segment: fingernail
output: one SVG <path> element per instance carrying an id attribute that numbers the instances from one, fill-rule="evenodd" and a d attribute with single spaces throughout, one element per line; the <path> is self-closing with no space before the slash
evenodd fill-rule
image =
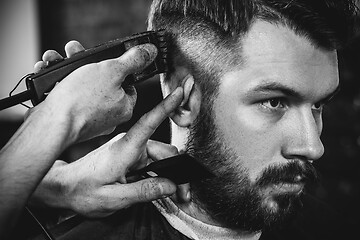
<path id="1" fill-rule="evenodd" d="M 187 89 L 192 87 L 194 83 L 194 82 L 193 78 L 191 74 L 188 75 L 184 78 L 182 86 L 185 89 L 183 90 L 187 90 Z"/>
<path id="2" fill-rule="evenodd" d="M 154 60 L 156 58 L 157 54 L 157 48 L 152 44 L 146 44 L 142 45 L 139 45 L 138 48 L 142 51 L 144 58 L 146 62 L 150 62 Z"/>
<path id="3" fill-rule="evenodd" d="M 180 94 L 183 88 L 182 87 L 178 87 L 169 95 L 174 96 Z"/>

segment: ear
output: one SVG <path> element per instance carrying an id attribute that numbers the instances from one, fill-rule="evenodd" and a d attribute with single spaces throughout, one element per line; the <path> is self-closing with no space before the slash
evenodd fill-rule
<path id="1" fill-rule="evenodd" d="M 176 87 L 181 86 L 183 87 L 184 97 L 182 102 L 172 115 L 170 116 L 174 123 L 181 127 L 188 127 L 194 122 L 198 115 L 200 110 L 201 100 L 201 96 L 200 91 L 195 83 L 193 75 L 189 73 L 189 71 L 185 68 L 178 68 L 172 75 L 170 79 L 166 81 L 166 82 L 162 80 L 162 88 L 164 96 L 170 94 Z"/>
<path id="2" fill-rule="evenodd" d="M 171 118 L 174 122 L 176 124 L 181 127 L 188 127 L 193 124 L 199 113 L 200 109 L 201 101 L 200 92 L 197 88 L 195 84 L 194 79 L 192 75 L 188 75 L 182 80 L 182 84 L 184 95 L 184 96 L 183 100 L 178 108 L 176 109 L 175 114 L 172 115 Z"/>

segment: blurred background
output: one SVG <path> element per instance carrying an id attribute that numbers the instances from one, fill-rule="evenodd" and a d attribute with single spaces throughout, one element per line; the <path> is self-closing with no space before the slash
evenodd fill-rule
<path id="1" fill-rule="evenodd" d="M 33 72 L 33 65 L 38 61 L 45 50 L 52 49 L 64 54 L 63 46 L 70 40 L 77 40 L 88 48 L 110 40 L 146 30 L 146 21 L 148 9 L 152 0 L 59 0 L 55 1 L 39 0 L 0 0 L 0 98 L 6 97 L 23 75 Z M 353 222 L 359 223 L 358 217 L 360 213 L 360 181 L 356 180 L 360 175 L 360 37 L 357 33 L 346 49 L 339 53 L 341 91 L 325 110 L 324 115 L 324 129 L 322 137 L 326 150 L 323 158 L 315 163 L 322 180 L 320 185 L 311 190 L 314 195 L 328 203 Z M 71 147 L 62 154 L 61 158 L 70 162 L 76 160 L 103 143 L 119 132 L 125 131 L 144 113 L 148 111 L 162 99 L 158 79 L 155 77 L 150 80 L 137 86 L 138 94 L 138 100 L 132 120 L 128 123 L 118 127 L 112 135 L 98 138 Z M 2 147 L 21 124 L 27 108 L 19 105 L 0 112 L 0 147 Z M 166 120 L 151 138 L 168 142 L 168 122 Z M 15 92 L 19 92 L 25 89 L 24 81 Z"/>

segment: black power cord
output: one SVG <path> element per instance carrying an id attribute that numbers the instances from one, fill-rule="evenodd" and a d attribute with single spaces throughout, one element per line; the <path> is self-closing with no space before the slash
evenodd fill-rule
<path id="1" fill-rule="evenodd" d="M 37 218 L 28 207 L 25 207 L 26 210 L 32 218 L 40 228 L 42 232 L 42 234 L 46 240 L 55 240 L 55 239 L 46 228 Z"/>
<path id="2" fill-rule="evenodd" d="M 33 95 L 32 91 L 28 90 L 24 91 L 15 95 L 10 96 L 6 98 L 0 100 L 0 111 L 4 109 L 8 108 L 26 101 L 31 99 Z"/>
<path id="3" fill-rule="evenodd" d="M 2 99 L 0 99 L 0 111 L 2 110 L 18 104 L 21 104 L 29 108 L 29 106 L 22 104 L 24 102 L 28 100 L 31 100 L 33 96 L 33 92 L 29 89 L 15 95 L 12 95 L 12 94 L 23 80 L 24 79 L 30 75 L 31 74 L 28 74 L 21 78 L 14 88 L 9 94 L 9 97 Z M 25 209 L 34 221 L 39 227 L 41 230 L 43 235 L 46 240 L 53 240 L 55 239 L 46 228 L 36 217 L 28 207 L 25 207 Z"/>
<path id="4" fill-rule="evenodd" d="M 30 107 L 22 103 L 33 98 L 33 92 L 29 89 L 15 95 L 12 95 L 12 94 L 20 84 L 23 80 L 32 75 L 33 74 L 28 74 L 24 76 L 23 76 L 16 85 L 13 89 L 9 94 L 9 97 L 2 99 L 0 99 L 0 111 L 7 108 L 11 107 L 18 104 L 22 104 L 24 106 L 28 108 L 30 108 Z"/>

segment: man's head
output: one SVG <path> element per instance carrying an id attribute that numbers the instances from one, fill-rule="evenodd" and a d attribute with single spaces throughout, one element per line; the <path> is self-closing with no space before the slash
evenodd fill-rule
<path id="1" fill-rule="evenodd" d="M 172 118 L 172 143 L 200 160 L 216 174 L 216 178 L 191 184 L 192 199 L 217 223 L 230 228 L 252 231 L 260 230 L 266 225 L 271 225 L 288 217 L 299 203 L 299 197 L 306 183 L 314 180 L 316 175 L 311 163 L 322 156 L 324 149 L 320 139 L 322 127 L 322 106 L 338 89 L 337 50 L 346 39 L 347 17 L 354 9 L 350 1 L 302 0 L 279 0 L 275 1 L 253 0 L 231 0 L 227 1 L 213 0 L 154 0 L 149 18 L 150 28 L 156 29 L 164 28 L 172 34 L 173 42 L 171 48 L 174 69 L 162 81 L 162 87 L 165 95 L 179 85 L 184 85 L 186 99 Z"/>

